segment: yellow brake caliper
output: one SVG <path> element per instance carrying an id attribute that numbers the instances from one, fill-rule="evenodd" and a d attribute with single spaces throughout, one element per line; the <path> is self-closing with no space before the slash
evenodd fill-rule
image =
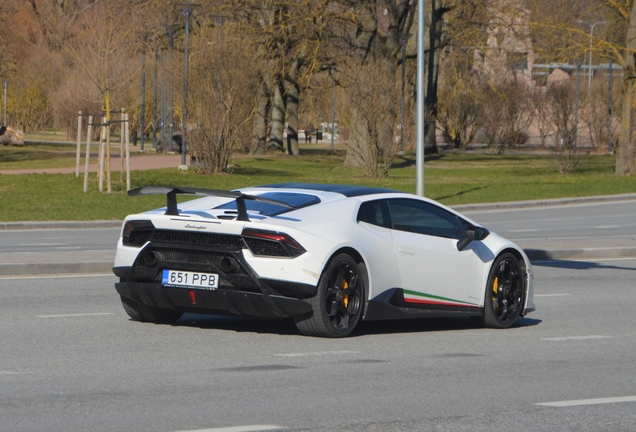
<path id="1" fill-rule="evenodd" d="M 347 306 L 348 308 L 348 299 L 349 295 L 348 294 L 343 297 L 343 303 L 346 309 Z M 343 280 L 342 287 L 343 290 L 346 290 L 349 286 L 348 282 L 345 280 Z"/>
<path id="2" fill-rule="evenodd" d="M 492 289 L 494 293 L 493 300 L 494 301 L 498 293 L 499 284 L 498 277 L 495 277 L 493 283 Z M 495 304 L 495 309 L 498 309 L 498 301 L 496 305 Z"/>

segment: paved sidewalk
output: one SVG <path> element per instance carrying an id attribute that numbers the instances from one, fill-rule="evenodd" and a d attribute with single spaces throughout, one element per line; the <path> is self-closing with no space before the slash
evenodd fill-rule
<path id="1" fill-rule="evenodd" d="M 181 155 L 177 154 L 173 155 L 163 154 L 148 154 L 132 153 L 131 149 L 130 165 L 131 163 L 131 171 L 170 168 L 177 168 L 181 163 Z M 24 169 L 12 170 L 0 170 L 0 174 L 6 175 L 25 174 L 68 174 L 75 173 L 75 167 L 65 167 L 61 168 Z M 111 171 L 115 172 L 120 170 L 120 159 L 118 154 L 111 155 Z M 89 166 L 89 172 L 97 172 L 98 168 L 97 161 L 97 157 L 95 154 L 94 163 Z M 80 173 L 84 174 L 84 157 L 82 154 Z M 186 159 L 186 164 L 189 165 L 189 155 Z"/>

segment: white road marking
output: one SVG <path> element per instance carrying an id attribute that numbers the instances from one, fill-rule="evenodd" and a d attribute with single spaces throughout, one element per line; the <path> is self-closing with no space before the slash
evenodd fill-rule
<path id="1" fill-rule="evenodd" d="M 283 427 L 276 425 L 247 425 L 245 426 L 225 427 L 219 428 L 203 429 L 184 431 L 177 431 L 180 432 L 254 432 L 270 430 L 276 430 L 287 429 Z"/>
<path id="2" fill-rule="evenodd" d="M 559 407 L 567 407 L 588 405 L 605 404 L 613 403 L 632 402 L 636 402 L 636 396 L 628 396 L 624 397 L 613 397 L 609 398 L 587 399 L 579 400 L 561 401 L 542 403 L 536 403 L 536 405 L 544 406 Z"/>
<path id="3" fill-rule="evenodd" d="M 554 240 L 568 240 L 585 239 L 589 239 L 593 237 L 589 236 L 583 236 L 561 237 L 555 237 L 547 236 L 547 235 L 543 237 L 533 238 L 519 238 L 515 240 L 522 241 L 535 241 Z"/>
<path id="4" fill-rule="evenodd" d="M 555 341 L 559 341 L 580 340 L 605 339 L 610 338 L 615 338 L 614 336 L 594 335 L 591 335 L 587 336 L 576 336 L 564 337 L 546 338 L 542 338 L 542 340 Z"/>
<path id="5" fill-rule="evenodd" d="M 82 314 L 77 314 L 55 315 L 46 315 L 36 316 L 39 318 L 61 318 L 74 317 L 95 316 L 114 315 L 114 313 L 84 313 Z"/>
<path id="6" fill-rule="evenodd" d="M 26 244 L 18 244 L 13 246 L 62 246 L 66 244 L 64 243 L 28 243 Z"/>
<path id="7" fill-rule="evenodd" d="M 39 374 L 44 373 L 41 371 L 0 371 L 0 375 L 16 375 L 35 374 Z"/>
<path id="8" fill-rule="evenodd" d="M 358 354 L 361 352 L 357 351 L 350 351 L 343 350 L 339 351 L 329 351 L 315 352 L 297 353 L 275 354 L 275 356 L 290 357 L 297 357 L 316 356 L 335 355 Z"/>
<path id="9" fill-rule="evenodd" d="M 567 296 L 571 296 L 572 294 L 535 294 L 534 297 L 554 297 Z"/>

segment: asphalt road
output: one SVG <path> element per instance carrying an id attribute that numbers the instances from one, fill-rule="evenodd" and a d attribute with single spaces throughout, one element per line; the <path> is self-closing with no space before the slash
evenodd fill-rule
<path id="1" fill-rule="evenodd" d="M 120 231 L 120 228 L 107 228 L 89 229 L 84 228 L 80 229 L 42 229 L 8 230 L 0 231 L 0 253 L 29 253 L 46 251 L 52 254 L 68 252 L 78 252 L 109 251 L 114 255 Z"/>
<path id="2" fill-rule="evenodd" d="M 365 323 L 354 337 L 339 341 L 300 336 L 290 322 L 247 320 L 187 315 L 173 327 L 128 321 L 113 287 L 114 277 L 2 278 L 0 287 L 0 431 L 113 431 L 264 430 L 268 428 L 315 431 L 631 431 L 636 430 L 636 327 L 634 282 L 636 260 L 591 262 L 554 261 L 534 264 L 538 311 L 521 320 L 518 327 L 507 330 L 487 330 L 472 327 L 467 319 Z"/>
<path id="3" fill-rule="evenodd" d="M 475 210 L 464 212 L 467 216 L 503 236 L 528 247 L 538 246 L 547 240 L 564 242 L 585 240 L 608 243 L 613 241 L 628 245 L 632 242 L 636 245 L 636 200 L 620 202 L 592 203 L 583 204 L 546 206 L 532 208 L 485 210 Z M 119 228 L 109 228 L 89 229 L 85 228 L 0 230 L 0 253 L 38 253 L 44 250 L 51 253 L 75 251 L 80 252 L 114 252 L 119 234 Z"/>
<path id="4" fill-rule="evenodd" d="M 496 232 L 500 235 L 514 241 L 526 243 L 560 240 L 580 240 L 584 239 L 601 240 L 628 240 L 636 239 L 636 200 L 622 202 L 596 203 L 513 209 L 504 209 L 481 211 L 471 211 L 465 212 L 468 217 Z"/>

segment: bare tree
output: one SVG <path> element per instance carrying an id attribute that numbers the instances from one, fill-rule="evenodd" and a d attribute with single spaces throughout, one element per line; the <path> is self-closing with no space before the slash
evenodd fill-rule
<path id="1" fill-rule="evenodd" d="M 198 127 L 190 133 L 191 157 L 197 160 L 197 171 L 206 174 L 219 174 L 228 172 L 228 164 L 233 151 L 239 151 L 249 146 L 251 133 L 249 126 L 252 117 L 257 94 L 258 74 L 251 66 L 254 57 L 244 36 L 237 32 L 235 26 L 227 25 L 224 28 L 223 44 L 212 51 L 205 41 L 210 39 L 203 29 L 197 40 L 198 44 L 194 44 L 197 59 L 192 68 L 192 84 L 197 90 L 201 105 L 201 115 Z"/>
<path id="2" fill-rule="evenodd" d="M 104 108 L 108 119 L 111 106 L 111 97 L 113 92 L 129 82 L 135 76 L 136 64 L 132 64 L 128 60 L 133 52 L 135 38 L 132 29 L 128 6 L 129 2 L 122 0 L 102 0 L 98 5 L 83 12 L 79 15 L 80 27 L 74 38 L 67 46 L 72 59 L 87 75 L 103 96 Z"/>
<path id="3" fill-rule="evenodd" d="M 633 133 L 633 109 L 636 96 L 634 89 L 636 78 L 636 3 L 632 0 L 595 0 L 556 2 L 544 0 L 527 0 L 534 13 L 533 26 L 537 42 L 534 47 L 547 59 L 563 61 L 571 61 L 576 58 L 580 59 L 586 52 L 593 52 L 595 59 L 611 57 L 623 70 L 622 90 L 623 98 L 621 112 L 620 136 L 615 147 L 616 162 L 615 169 L 616 175 L 624 176 L 636 173 L 636 138 Z M 608 22 L 594 33 L 592 26 L 601 22 Z"/>
<path id="4" fill-rule="evenodd" d="M 395 140 L 393 130 L 395 126 L 394 122 L 399 105 L 399 88 L 396 84 L 393 73 L 386 70 L 382 62 L 372 62 L 351 70 L 346 89 L 349 96 L 351 109 L 351 116 L 346 118 L 350 133 L 350 142 L 348 151 L 352 153 L 357 160 L 361 161 L 365 174 L 375 177 L 387 177 L 393 158 L 399 149 L 399 143 Z M 389 142 L 384 139 L 387 130 L 391 131 Z"/>
<path id="5" fill-rule="evenodd" d="M 571 81 L 563 81 L 550 85 L 546 94 L 551 117 L 555 132 L 555 138 L 554 149 L 558 172 L 563 173 L 572 173 L 578 163 L 579 158 L 576 147 L 576 142 L 578 126 L 575 122 L 575 111 L 576 107 L 575 96 L 575 91 Z"/>
<path id="6" fill-rule="evenodd" d="M 263 153 L 266 149 L 264 143 L 268 128 L 270 133 L 270 145 L 283 149 L 288 155 L 299 155 L 298 136 L 298 108 L 302 90 L 309 85 L 311 77 L 322 70 L 331 68 L 333 64 L 329 54 L 328 43 L 335 35 L 331 30 L 333 23 L 348 19 L 349 12 L 343 9 L 337 2 L 310 0 L 293 1 L 289 0 L 269 0 L 262 2 L 235 0 L 226 8 L 231 8 L 234 16 L 244 24 L 245 31 L 252 36 L 257 61 L 255 66 L 259 72 L 258 102 L 253 126 L 252 153 Z M 284 142 L 285 123 L 287 126 L 287 141 Z"/>
<path id="7" fill-rule="evenodd" d="M 528 89 L 524 83 L 513 80 L 504 79 L 500 81 L 488 82 L 484 87 L 484 97 L 485 101 L 483 112 L 483 132 L 489 147 L 495 149 L 501 154 L 507 146 L 513 149 L 516 145 L 524 143 L 527 139 L 527 133 L 533 117 Z"/>
<path id="8" fill-rule="evenodd" d="M 471 143 L 479 128 L 484 101 L 480 88 L 479 78 L 469 63 L 452 58 L 447 60 L 440 89 L 440 94 L 437 117 L 436 117 L 447 143 L 454 148 L 465 149 Z"/>
<path id="9" fill-rule="evenodd" d="M 74 62 L 89 78 L 100 92 L 102 96 L 106 122 L 110 122 L 112 98 L 114 92 L 120 89 L 130 81 L 135 75 L 135 64 L 128 60 L 133 51 L 134 41 L 130 19 L 131 15 L 128 7 L 129 3 L 123 0 L 102 0 L 99 4 L 79 14 L 77 35 L 65 45 Z M 106 139 L 106 184 L 107 192 L 111 192 L 110 157 L 109 137 Z"/>

